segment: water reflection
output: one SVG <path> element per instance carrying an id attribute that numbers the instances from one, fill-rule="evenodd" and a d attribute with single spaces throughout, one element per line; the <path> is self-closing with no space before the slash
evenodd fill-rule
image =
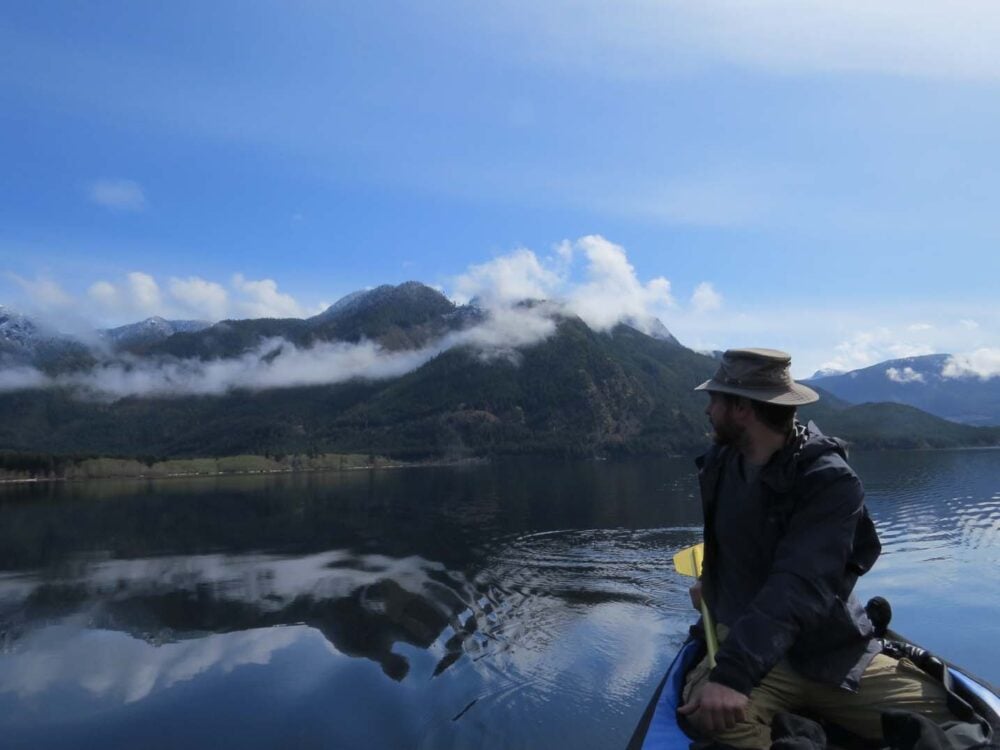
<path id="1" fill-rule="evenodd" d="M 70 620 L 61 624 L 45 626 L 29 633 L 8 651 L 0 678 L 0 692 L 13 693 L 23 700 L 58 687 L 77 686 L 95 701 L 110 705 L 140 701 L 155 691 L 167 689 L 180 682 L 188 681 L 211 669 L 228 672 L 247 664 L 266 665 L 274 652 L 290 646 L 302 634 L 298 628 L 276 628 L 205 637 L 173 643 L 152 643 L 121 633 L 89 627 L 80 620 Z"/>
<path id="2" fill-rule="evenodd" d="M 685 581 L 671 572 L 671 552 L 697 541 L 701 523 L 693 472 L 687 460 L 594 463 L 504 462 L 488 466 L 331 475 L 219 478 L 187 482 L 87 483 L 0 489 L 0 727 L 11 747 L 198 746 L 221 734 L 242 746 L 449 747 L 621 746 L 692 618 Z M 998 636 L 994 607 L 1000 593 L 993 571 L 1000 560 L 1000 452 L 856 455 L 885 547 L 884 559 L 859 583 L 864 595 L 889 595 L 903 631 L 997 681 L 1000 663 L 978 645 Z"/>
<path id="3" fill-rule="evenodd" d="M 0 582 L 0 600 L 8 614 L 20 600 L 17 625 L 9 628 L 1 691 L 18 702 L 0 701 L 0 718 L 25 715 L 24 704 L 46 705 L 95 732 L 94 719 L 144 703 L 188 705 L 189 686 L 222 685 L 239 695 L 246 690 L 233 680 L 251 666 L 276 671 L 275 658 L 295 665 L 296 681 L 318 686 L 303 698 L 318 714 L 352 718 L 342 705 L 318 700 L 334 684 L 338 693 L 352 689 L 347 680 L 371 676 L 347 665 L 361 658 L 395 681 L 413 685 L 405 700 L 386 688 L 367 683 L 368 701 L 415 701 L 401 711 L 413 713 L 393 745 L 378 727 L 368 727 L 366 747 L 534 747 L 544 735 L 550 745 L 567 736 L 568 728 L 538 727 L 554 715 L 576 718 L 581 744 L 600 736 L 600 746 L 617 743 L 632 721 L 650 684 L 663 669 L 686 625 L 663 616 L 662 602 L 678 602 L 686 583 L 664 572 L 672 547 L 692 541 L 694 526 L 652 530 L 604 529 L 531 533 L 503 539 L 483 551 L 482 564 L 472 576 L 418 556 L 399 558 L 340 549 L 302 557 L 221 554 L 121 560 L 83 560 L 61 567 L 60 577 L 21 573 Z M 24 739 L 59 747 L 58 738 L 30 721 Z M 331 735 L 325 719 L 311 712 L 306 718 L 328 745 Z M 582 729 L 595 711 L 605 717 L 600 731 Z M 83 730 L 79 725 L 65 737 L 70 747 Z M 278 680 L 274 690 L 284 695 L 289 683 Z M 112 725 L 127 725 L 126 711 Z"/>
<path id="4" fill-rule="evenodd" d="M 21 576 L 0 582 L 0 601 L 5 611 L 17 614 L 8 618 L 8 639 L 30 632 L 35 624 L 76 616 L 97 629 L 120 630 L 155 643 L 199 637 L 206 633 L 220 633 L 303 624 L 320 631 L 338 652 L 376 661 L 388 677 L 402 679 L 410 669 L 406 659 L 392 650 L 400 642 L 427 649 L 448 625 L 458 636 L 473 620 L 459 621 L 458 614 L 477 606 L 477 597 L 463 575 L 418 557 L 396 559 L 381 555 L 359 555 L 343 549 L 297 558 L 215 555 L 78 563 L 72 573 L 54 580 Z"/>

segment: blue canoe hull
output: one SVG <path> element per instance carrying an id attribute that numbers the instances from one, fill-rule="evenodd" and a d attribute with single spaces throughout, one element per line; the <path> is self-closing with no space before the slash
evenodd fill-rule
<path id="1" fill-rule="evenodd" d="M 681 648 L 675 657 L 646 710 L 628 746 L 628 750 L 687 750 L 692 740 L 678 724 L 676 711 L 680 704 L 686 674 L 703 655 L 703 645 L 695 641 L 688 641 Z M 986 682 L 972 676 L 952 665 L 947 665 L 954 692 L 969 703 L 991 726 L 995 734 L 1000 733 L 1000 696 L 995 689 Z"/>

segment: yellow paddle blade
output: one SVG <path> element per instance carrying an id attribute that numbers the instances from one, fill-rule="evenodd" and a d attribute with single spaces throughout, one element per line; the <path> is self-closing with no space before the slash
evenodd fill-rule
<path id="1" fill-rule="evenodd" d="M 696 577 L 701 576 L 703 558 L 704 546 L 703 542 L 699 544 L 686 548 L 676 553 L 673 558 L 676 571 L 682 575 Z"/>

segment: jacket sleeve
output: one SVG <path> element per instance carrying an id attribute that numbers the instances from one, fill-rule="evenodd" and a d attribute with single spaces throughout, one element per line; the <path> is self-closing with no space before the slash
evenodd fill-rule
<path id="1" fill-rule="evenodd" d="M 748 694 L 785 655 L 801 631 L 820 625 L 835 604 L 844 584 L 847 562 L 851 553 L 856 527 L 862 516 L 863 492 L 859 479 L 851 472 L 829 467 L 809 478 L 808 485 L 818 489 L 799 498 L 785 532 L 777 546 L 768 578 L 751 603 L 746 613 L 733 624 L 717 655 L 717 665 L 710 674 L 710 680 Z"/>

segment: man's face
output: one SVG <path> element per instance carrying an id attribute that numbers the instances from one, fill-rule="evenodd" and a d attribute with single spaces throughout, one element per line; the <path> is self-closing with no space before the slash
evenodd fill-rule
<path id="1" fill-rule="evenodd" d="M 747 428 L 737 422 L 733 414 L 733 405 L 720 394 L 716 393 L 710 393 L 710 400 L 705 410 L 713 429 L 712 440 L 719 445 L 738 445 L 742 442 Z"/>

